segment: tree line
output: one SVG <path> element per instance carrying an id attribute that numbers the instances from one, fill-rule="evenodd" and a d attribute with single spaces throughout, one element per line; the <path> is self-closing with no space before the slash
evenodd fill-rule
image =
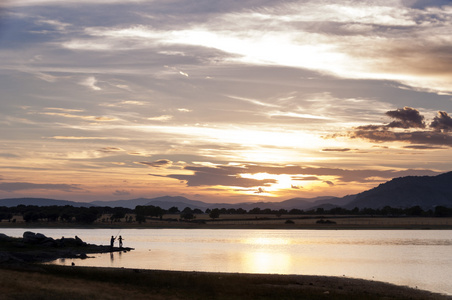
<path id="1" fill-rule="evenodd" d="M 157 218 L 162 219 L 166 215 L 179 215 L 178 219 L 187 220 L 195 220 L 197 215 L 206 214 L 212 219 L 216 219 L 223 215 L 244 215 L 244 219 L 248 215 L 272 215 L 279 217 L 286 215 L 332 215 L 355 216 L 378 216 L 401 217 L 407 216 L 428 217 L 452 217 L 452 208 L 442 206 L 438 206 L 434 209 L 424 210 L 419 206 L 415 206 L 408 208 L 395 208 L 388 206 L 381 209 L 363 208 L 346 209 L 339 207 L 328 209 L 322 208 L 318 208 L 305 211 L 300 209 L 280 209 L 278 210 L 255 208 L 247 210 L 240 208 L 219 208 L 207 209 L 204 211 L 187 207 L 181 211 L 176 207 L 172 207 L 168 209 L 164 209 L 158 206 L 148 205 L 138 206 L 134 209 L 119 207 L 74 207 L 69 205 L 63 206 L 49 206 L 20 205 L 13 207 L 0 207 L 0 221 L 5 220 L 11 222 L 15 222 L 14 216 L 22 216 L 25 222 L 67 222 L 84 223 L 88 224 L 97 221 L 109 223 L 118 222 L 136 222 L 141 223 L 146 222 L 146 218 Z"/>

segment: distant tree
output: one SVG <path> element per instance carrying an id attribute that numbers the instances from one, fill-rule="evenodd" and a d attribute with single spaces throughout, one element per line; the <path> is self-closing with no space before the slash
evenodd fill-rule
<path id="1" fill-rule="evenodd" d="M 136 216 L 136 220 L 139 224 L 147 222 L 146 221 L 146 217 L 142 214 L 137 214 Z"/>
<path id="2" fill-rule="evenodd" d="M 174 206 L 168 209 L 168 213 L 172 214 L 176 214 L 180 212 L 178 208 Z"/>
<path id="3" fill-rule="evenodd" d="M 451 217 L 452 215 L 452 208 L 448 208 L 443 206 L 436 206 L 435 209 L 434 213 L 435 217 Z"/>
<path id="4" fill-rule="evenodd" d="M 136 214 L 139 214 L 147 216 L 156 217 L 162 218 L 166 211 L 158 206 L 148 205 L 144 206 L 136 206 L 135 211 Z"/>
<path id="5" fill-rule="evenodd" d="M 245 214 L 248 212 L 246 210 L 242 208 L 238 208 L 236 211 L 237 214 Z"/>
<path id="6" fill-rule="evenodd" d="M 237 214 L 237 210 L 234 208 L 230 208 L 228 209 L 227 210 L 227 214 L 232 214 L 230 215 L 234 214 Z"/>
<path id="7" fill-rule="evenodd" d="M 209 213 L 209 217 L 213 219 L 219 218 L 220 214 L 220 210 L 216 208 L 214 209 Z"/>
<path id="8" fill-rule="evenodd" d="M 197 208 L 193 210 L 193 213 L 196 214 L 203 214 L 203 211 Z"/>
<path id="9" fill-rule="evenodd" d="M 182 211 L 182 213 L 193 213 L 193 210 L 189 207 L 185 207 Z"/>
<path id="10" fill-rule="evenodd" d="M 25 213 L 24 212 L 23 218 L 25 222 L 37 222 L 39 219 L 39 214 L 33 211 L 29 211 Z"/>
<path id="11" fill-rule="evenodd" d="M 412 207 L 407 209 L 406 211 L 407 215 L 414 216 L 420 216 L 424 214 L 424 210 L 419 206 L 414 206 Z"/>
<path id="12" fill-rule="evenodd" d="M 260 212 L 263 214 L 272 214 L 272 210 L 269 208 L 267 208 L 263 210 Z"/>
<path id="13" fill-rule="evenodd" d="M 249 211 L 249 214 L 259 214 L 261 213 L 261 209 L 258 207 L 254 208 Z"/>
<path id="14" fill-rule="evenodd" d="M 302 214 L 303 212 L 303 210 L 297 209 L 291 209 L 289 212 L 289 214 L 296 214 L 294 215 Z"/>
<path id="15" fill-rule="evenodd" d="M 323 214 L 325 212 L 324 208 L 322 208 L 320 207 L 316 209 L 316 214 Z"/>
<path id="16" fill-rule="evenodd" d="M 92 223 L 97 220 L 97 218 L 101 215 L 96 212 L 97 211 L 86 209 L 81 208 L 75 216 L 76 222 L 82 223 L 86 223 L 88 224 Z"/>
<path id="17" fill-rule="evenodd" d="M 115 207 L 112 216 L 110 218 L 112 222 L 120 222 L 125 216 L 127 212 L 127 210 L 121 207 Z"/>
<path id="18" fill-rule="evenodd" d="M 194 219 L 195 217 L 193 213 L 194 212 L 188 211 L 184 212 L 183 211 L 180 215 L 180 217 L 181 219 L 190 220 Z"/>

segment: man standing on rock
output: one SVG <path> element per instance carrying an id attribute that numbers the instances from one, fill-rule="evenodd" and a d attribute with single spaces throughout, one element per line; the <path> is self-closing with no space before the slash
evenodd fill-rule
<path id="1" fill-rule="evenodd" d="M 114 246 L 115 237 L 113 236 L 111 236 L 110 245 L 111 248 L 115 247 Z"/>

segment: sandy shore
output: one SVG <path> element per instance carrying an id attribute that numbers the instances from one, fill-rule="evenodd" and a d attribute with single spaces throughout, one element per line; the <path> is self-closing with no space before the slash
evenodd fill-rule
<path id="1" fill-rule="evenodd" d="M 29 266 L 0 267 L 0 291 L 1 299 L 94 299 L 98 300 L 107 299 L 452 299 L 452 297 L 386 283 L 341 277 L 289 275 L 241 274 L 223 273 L 189 272 L 125 269 L 80 267 L 67 267 L 48 265 L 27 265 Z"/>

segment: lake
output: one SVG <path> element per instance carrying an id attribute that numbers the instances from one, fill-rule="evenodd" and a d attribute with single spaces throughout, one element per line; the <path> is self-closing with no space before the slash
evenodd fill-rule
<path id="1" fill-rule="evenodd" d="M 381 281 L 452 295 L 452 230 L 259 230 L 235 229 L 231 230 L 213 229 L 48 229 L 14 229 L 1 229 L 1 232 L 11 236 L 21 237 L 24 231 L 38 232 L 54 238 L 77 236 L 88 243 L 109 245 L 111 235 L 122 235 L 124 247 L 136 248 L 130 252 L 107 254 L 94 254 L 95 258 L 85 259 L 61 259 L 51 263 L 62 265 L 93 266 L 192 271 L 288 274 L 342 276 Z"/>

